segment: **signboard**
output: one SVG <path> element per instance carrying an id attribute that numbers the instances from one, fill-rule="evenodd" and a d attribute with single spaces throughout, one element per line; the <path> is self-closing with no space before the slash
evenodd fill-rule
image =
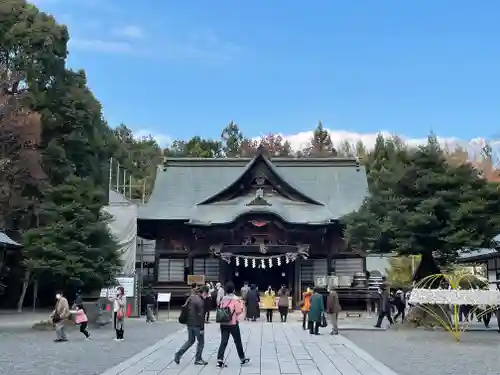
<path id="1" fill-rule="evenodd" d="M 124 287 L 125 296 L 128 297 L 132 297 L 134 296 L 135 282 L 134 277 L 117 277 L 116 279 L 120 286 Z"/>
<path id="2" fill-rule="evenodd" d="M 124 292 L 126 297 L 134 297 L 135 283 L 134 277 L 117 277 L 116 280 L 120 286 L 124 287 Z M 100 297 L 105 297 L 110 298 L 116 296 L 117 292 L 118 284 L 117 286 L 105 288 L 102 288 L 100 292 Z"/>
<path id="3" fill-rule="evenodd" d="M 472 289 L 466 290 L 444 289 L 432 289 L 414 288 L 411 292 L 410 297 L 408 302 L 411 304 L 442 304 L 449 305 L 447 304 L 460 305 L 500 305 L 500 291 L 488 290 L 478 290 Z"/>
<path id="4" fill-rule="evenodd" d="M 205 275 L 188 275 L 187 278 L 187 284 L 190 285 L 194 284 L 199 285 L 204 285 L 205 283 Z"/>
<path id="5" fill-rule="evenodd" d="M 157 302 L 165 302 L 170 303 L 171 299 L 171 293 L 158 293 Z"/>

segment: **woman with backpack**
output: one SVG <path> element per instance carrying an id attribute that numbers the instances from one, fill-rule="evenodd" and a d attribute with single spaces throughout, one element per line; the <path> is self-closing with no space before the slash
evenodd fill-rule
<path id="1" fill-rule="evenodd" d="M 222 368 L 227 367 L 224 362 L 224 355 L 230 336 L 232 336 L 236 347 L 237 353 L 240 359 L 242 365 L 246 364 L 250 361 L 245 355 L 242 343 L 239 321 L 244 312 L 244 307 L 242 302 L 235 294 L 235 288 L 233 283 L 229 282 L 225 286 L 225 294 L 220 303 L 217 309 L 216 320 L 220 324 L 221 336 L 221 340 L 217 356 L 217 367 Z"/>

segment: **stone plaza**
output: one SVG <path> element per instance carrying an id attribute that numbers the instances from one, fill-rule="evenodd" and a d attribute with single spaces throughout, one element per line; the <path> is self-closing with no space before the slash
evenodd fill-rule
<path id="1" fill-rule="evenodd" d="M 216 354 L 220 339 L 218 324 L 207 324 L 205 331 L 205 342 L 204 359 L 210 363 L 205 367 L 193 365 L 194 345 L 186 354 L 178 365 L 173 362 L 174 353 L 186 339 L 186 331 L 182 330 L 171 335 L 120 364 L 106 371 L 100 375 L 211 375 L 227 373 L 245 375 L 279 375 L 283 374 L 300 375 L 397 375 L 396 373 L 341 335 L 335 336 L 328 335 L 328 328 L 319 336 L 310 335 L 295 322 L 285 323 L 268 323 L 255 322 L 241 324 L 242 337 L 247 356 L 252 360 L 245 366 L 240 365 L 234 345 L 231 339 L 226 352 L 227 368 L 221 369 L 216 367 Z"/>

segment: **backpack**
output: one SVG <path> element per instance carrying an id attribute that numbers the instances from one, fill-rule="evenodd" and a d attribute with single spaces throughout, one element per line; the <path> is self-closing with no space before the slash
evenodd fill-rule
<path id="1" fill-rule="evenodd" d="M 233 316 L 233 312 L 230 307 L 229 304 L 227 306 L 223 307 L 219 304 L 219 305 L 216 311 L 216 323 L 227 324 L 231 322 Z"/>
<path id="2" fill-rule="evenodd" d="M 185 325 L 186 325 L 189 317 L 189 308 L 190 298 L 192 297 L 188 297 L 188 298 L 184 304 L 181 308 L 180 314 L 178 320 L 180 324 Z"/>

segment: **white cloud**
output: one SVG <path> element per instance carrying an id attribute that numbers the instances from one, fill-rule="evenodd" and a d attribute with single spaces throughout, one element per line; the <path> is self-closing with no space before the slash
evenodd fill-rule
<path id="1" fill-rule="evenodd" d="M 133 25 L 129 25 L 124 27 L 116 29 L 113 32 L 114 35 L 119 37 L 123 37 L 135 39 L 141 38 L 145 35 L 143 29 L 138 26 Z"/>
<path id="2" fill-rule="evenodd" d="M 161 147 L 166 147 L 171 141 L 172 143 L 172 139 L 170 136 L 149 131 L 145 129 L 141 129 L 137 131 L 134 131 L 134 134 L 135 138 L 139 139 L 151 136 L 154 138 Z"/>

